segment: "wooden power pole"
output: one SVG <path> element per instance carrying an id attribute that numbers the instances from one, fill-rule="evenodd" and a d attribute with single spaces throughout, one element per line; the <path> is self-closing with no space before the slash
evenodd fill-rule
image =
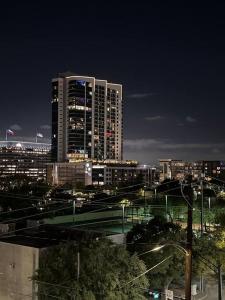
<path id="1" fill-rule="evenodd" d="M 193 217 L 192 215 L 193 211 L 193 192 L 191 184 L 192 182 L 192 176 L 187 177 L 187 185 L 185 186 L 184 193 L 188 207 L 187 229 L 187 240 L 186 249 L 187 253 L 185 257 L 185 299 L 187 300 L 191 300 L 191 293 L 192 273 L 192 249 L 193 229 L 192 231 Z"/>

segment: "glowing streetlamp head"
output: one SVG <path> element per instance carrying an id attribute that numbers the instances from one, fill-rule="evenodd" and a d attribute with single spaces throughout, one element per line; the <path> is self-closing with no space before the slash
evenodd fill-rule
<path id="1" fill-rule="evenodd" d="M 150 250 L 154 252 L 161 250 L 164 246 L 165 245 L 163 245 L 159 246 L 158 246 L 152 249 Z"/>

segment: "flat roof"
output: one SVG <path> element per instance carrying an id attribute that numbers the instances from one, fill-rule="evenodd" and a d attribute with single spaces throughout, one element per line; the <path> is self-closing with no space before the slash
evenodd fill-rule
<path id="1" fill-rule="evenodd" d="M 39 143 L 33 142 L 19 141 L 11 140 L 5 141 L 7 140 L 1 140 L 0 143 L 0 147 L 15 148 L 22 149 L 27 148 L 42 149 L 46 149 L 50 150 L 51 148 L 51 144 L 47 143 Z"/>
<path id="2" fill-rule="evenodd" d="M 56 239 L 43 238 L 41 237 L 26 235 L 15 235 L 11 236 L 8 236 L 0 239 L 0 243 L 8 243 L 12 244 L 25 246 L 35 248 L 46 248 L 52 246 L 58 245 L 61 241 Z"/>
<path id="3" fill-rule="evenodd" d="M 93 239 L 105 235 L 101 232 L 94 230 L 79 228 L 71 228 L 60 225 L 41 225 L 34 229 L 29 229 L 22 231 L 18 234 L 13 234 L 5 236 L 0 238 L 0 243 L 6 243 L 24 246 L 41 249 L 41 248 L 45 248 L 58 245 L 58 244 L 65 243 L 69 241 L 79 242 L 83 239 Z"/>

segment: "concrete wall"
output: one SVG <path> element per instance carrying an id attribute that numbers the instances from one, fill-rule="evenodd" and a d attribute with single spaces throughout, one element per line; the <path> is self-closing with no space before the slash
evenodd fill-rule
<path id="1" fill-rule="evenodd" d="M 38 269 L 39 259 L 39 249 L 34 248 L 30 247 L 12 244 L 8 243 L 0 242 L 0 300 L 11 300 L 36 299 L 34 287 L 30 278 L 33 276 L 35 270 Z"/>

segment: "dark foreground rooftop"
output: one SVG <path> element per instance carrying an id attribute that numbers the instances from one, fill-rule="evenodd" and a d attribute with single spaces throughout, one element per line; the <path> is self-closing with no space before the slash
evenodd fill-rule
<path id="1" fill-rule="evenodd" d="M 70 241 L 79 242 L 83 240 L 91 239 L 95 239 L 99 237 L 103 237 L 105 235 L 104 233 L 89 229 L 87 230 L 82 229 L 66 228 L 63 226 L 48 225 L 44 225 L 36 228 L 35 230 L 25 230 L 17 234 L 11 234 L 0 238 L 0 242 L 8 243 L 30 247 L 37 248 L 45 248 L 53 246 Z"/>

